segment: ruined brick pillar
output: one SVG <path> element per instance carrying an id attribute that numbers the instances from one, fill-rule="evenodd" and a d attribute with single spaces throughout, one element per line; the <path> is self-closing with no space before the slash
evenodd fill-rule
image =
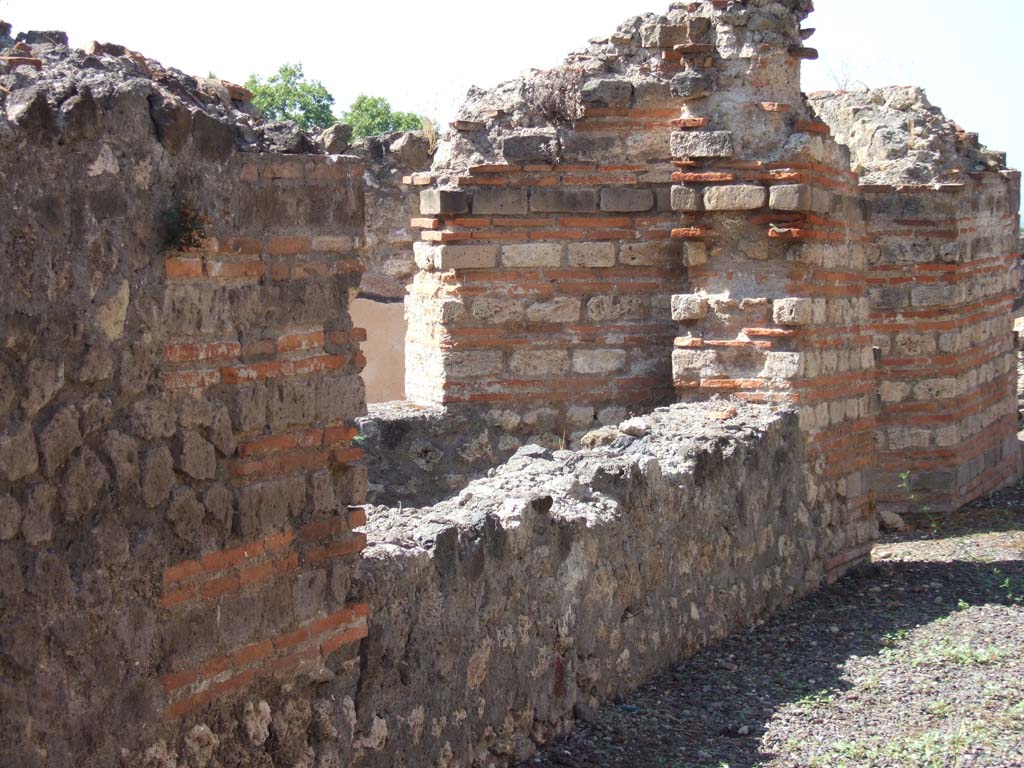
<path id="1" fill-rule="evenodd" d="M 788 404 L 798 408 L 805 437 L 810 479 L 828 499 L 823 525 L 835 527 L 828 568 L 831 578 L 867 556 L 875 531 L 872 495 L 864 477 L 875 461 L 874 361 L 868 323 L 865 272 L 867 241 L 847 152 L 830 138 L 829 127 L 815 119 L 800 90 L 800 62 L 815 52 L 801 46 L 800 14 L 775 20 L 764 40 L 754 46 L 741 28 L 730 26 L 728 12 L 714 16 L 718 26 L 717 47 L 665 46 L 666 66 L 676 71 L 671 84 L 682 109 L 671 138 L 675 171 L 671 202 L 681 219 L 672 236 L 685 242 L 691 291 L 673 298 L 673 318 L 681 324 L 673 355 L 674 384 L 683 401 L 728 396 L 747 401 Z"/>
<path id="2" fill-rule="evenodd" d="M 569 434 L 594 421 L 590 405 L 641 408 L 667 401 L 671 388 L 685 401 L 724 395 L 799 407 L 814 479 L 827 499 L 824 525 L 833 526 L 830 575 L 865 557 L 875 532 L 872 500 L 863 475 L 874 464 L 874 366 L 865 283 L 866 235 L 847 154 L 815 117 L 800 92 L 800 62 L 814 52 L 804 47 L 800 24 L 812 6 L 798 0 L 779 13 L 778 4 L 701 2 L 672 8 L 664 17 L 642 17 L 569 59 L 560 70 L 500 86 L 471 100 L 440 149 L 433 172 L 409 180 L 424 187 L 417 277 L 410 290 L 407 395 L 424 403 L 493 403 L 521 414 L 534 402 L 550 412 L 554 428 Z M 577 114 L 566 95 L 578 88 L 582 101 Z"/>
<path id="3" fill-rule="evenodd" d="M 1013 302 L 1017 291 L 1019 172 L 977 172 L 961 182 L 936 185 L 874 185 L 862 187 L 869 218 L 869 233 L 877 246 L 870 267 L 871 326 L 881 353 L 879 375 L 881 411 L 877 436 L 881 459 L 873 480 L 884 507 L 915 516 L 954 510 L 1020 476 L 1022 468 L 1018 435 L 1016 354 L 1012 331 Z"/>

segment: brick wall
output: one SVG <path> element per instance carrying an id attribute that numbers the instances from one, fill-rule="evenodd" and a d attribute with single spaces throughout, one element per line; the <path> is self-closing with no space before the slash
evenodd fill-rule
<path id="1" fill-rule="evenodd" d="M 237 708 L 239 692 L 257 692 L 271 702 L 282 688 L 305 691 L 340 656 L 350 654 L 367 631 L 368 606 L 349 597 L 349 574 L 363 545 L 365 477 L 354 421 L 365 412 L 360 329 L 353 328 L 347 312 L 363 267 L 357 253 L 363 237 L 363 165 L 353 158 L 240 154 L 233 151 L 233 129 L 202 113 L 193 114 L 149 81 L 132 80 L 130 88 L 65 103 L 57 134 L 20 130 L 5 137 L 1 199 L 6 212 L 0 273 L 9 290 L 0 310 L 3 344 L 0 353 L 0 673 L 2 684 L 0 755 L 20 765 L 113 765 L 160 739 L 194 732 L 195 718 Z M 177 250 L 164 245 L 165 219 L 187 205 L 205 218 L 206 239 L 200 247 Z M 179 129 L 174 141 L 154 127 L 170 110 Z M 41 121 L 52 107 L 44 98 L 33 103 Z"/>
<path id="2" fill-rule="evenodd" d="M 494 117 L 457 122 L 432 171 L 410 179 L 422 187 L 418 275 L 410 290 L 407 395 L 419 403 L 499 405 L 522 416 L 542 403 L 557 431 L 576 439 L 602 407 L 621 417 L 674 397 L 692 401 L 728 395 L 744 401 L 798 405 L 812 460 L 826 464 L 823 492 L 833 499 L 826 525 L 836 527 L 833 576 L 866 558 L 875 529 L 872 498 L 863 473 L 874 464 L 874 366 L 865 281 L 867 239 L 847 152 L 831 139 L 828 126 L 815 119 L 800 90 L 800 61 L 815 53 L 803 46 L 796 16 L 757 15 L 772 33 L 756 43 L 716 4 L 698 4 L 640 24 L 640 53 L 631 48 L 610 53 L 601 40 L 566 64 L 580 69 L 581 118 L 543 133 L 508 120 L 531 105 L 483 103 Z"/>
<path id="3" fill-rule="evenodd" d="M 986 171 L 960 183 L 929 187 L 863 186 L 869 217 L 869 232 L 876 247 L 869 269 L 872 330 L 881 353 L 879 376 L 881 411 L 876 438 L 880 449 L 879 466 L 873 477 L 882 505 L 920 517 L 926 508 L 934 513 L 951 511 L 1021 475 L 1017 406 L 1017 373 L 1012 328 L 1013 306 L 1017 290 L 1019 173 Z"/>

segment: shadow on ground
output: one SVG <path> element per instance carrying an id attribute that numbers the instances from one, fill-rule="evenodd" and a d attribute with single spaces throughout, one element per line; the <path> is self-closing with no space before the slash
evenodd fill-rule
<path id="1" fill-rule="evenodd" d="M 751 629 L 734 636 L 666 672 L 635 694 L 595 711 L 578 710 L 579 721 L 573 736 L 544 750 L 525 765 L 579 768 L 653 768 L 660 765 L 675 768 L 753 768 L 776 757 L 763 751 L 762 738 L 779 707 L 852 688 L 843 677 L 843 667 L 852 658 L 876 655 L 892 643 L 892 638 L 957 612 L 962 606 L 1014 605 L 1024 587 L 1024 562 L 1014 557 L 1022 539 L 1016 538 L 1008 550 L 994 533 L 994 545 L 981 548 L 995 558 L 989 562 L 975 544 L 983 530 L 932 531 L 891 541 L 876 550 L 875 563 Z M 988 532 L 1024 531 L 1024 514 L 993 513 L 982 524 Z"/>

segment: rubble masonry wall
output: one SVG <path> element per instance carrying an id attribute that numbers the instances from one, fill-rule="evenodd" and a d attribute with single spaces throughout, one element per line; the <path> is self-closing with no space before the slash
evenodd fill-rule
<path id="1" fill-rule="evenodd" d="M 367 630 L 367 607 L 349 597 L 350 571 L 366 537 L 353 531 L 362 521 L 365 483 L 353 420 L 365 412 L 358 332 L 346 312 L 362 268 L 356 254 L 363 234 L 363 165 L 356 158 L 239 154 L 233 127 L 197 110 L 146 78 L 132 78 L 71 89 L 21 88 L 5 101 L 0 203 L 3 210 L 0 325 L 0 763 L 17 766 L 161 765 L 160 741 L 186 732 L 181 720 L 202 709 L 225 741 L 221 765 L 261 765 L 238 751 L 226 722 L 239 732 L 262 721 L 262 709 L 239 705 L 238 693 L 272 704 L 278 723 L 280 690 L 311 700 L 309 675 L 351 656 Z M 164 217 L 186 205 L 207 218 L 207 239 L 199 249 L 167 250 Z M 278 732 L 274 745 L 284 755 L 306 748 L 306 735 Z M 201 751 L 211 732 L 192 729 L 187 738 Z"/>

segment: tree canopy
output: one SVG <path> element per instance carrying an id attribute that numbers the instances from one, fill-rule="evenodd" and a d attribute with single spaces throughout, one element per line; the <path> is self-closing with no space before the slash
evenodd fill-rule
<path id="1" fill-rule="evenodd" d="M 244 86 L 253 93 L 253 102 L 268 120 L 292 120 L 305 130 L 327 128 L 337 122 L 332 110 L 335 99 L 319 80 L 306 80 L 301 63 L 287 63 L 282 65 L 276 73 L 265 80 L 255 75 L 251 76 Z"/>
<path id="2" fill-rule="evenodd" d="M 362 95 L 355 99 L 348 111 L 337 117 L 333 114 L 334 97 L 320 81 L 306 79 L 302 63 L 284 63 L 277 72 L 265 79 L 253 74 L 244 85 L 253 93 L 253 102 L 268 120 L 292 120 L 305 130 L 325 129 L 341 121 L 352 125 L 354 138 L 363 138 L 402 130 L 423 130 L 422 118 L 414 113 L 394 111 L 386 98 Z"/>
<path id="3" fill-rule="evenodd" d="M 349 110 L 341 116 L 341 120 L 353 126 L 353 134 L 357 139 L 397 131 L 422 130 L 423 124 L 421 117 L 413 113 L 394 111 L 386 98 L 368 96 L 364 94 L 359 96 L 352 104 Z"/>

